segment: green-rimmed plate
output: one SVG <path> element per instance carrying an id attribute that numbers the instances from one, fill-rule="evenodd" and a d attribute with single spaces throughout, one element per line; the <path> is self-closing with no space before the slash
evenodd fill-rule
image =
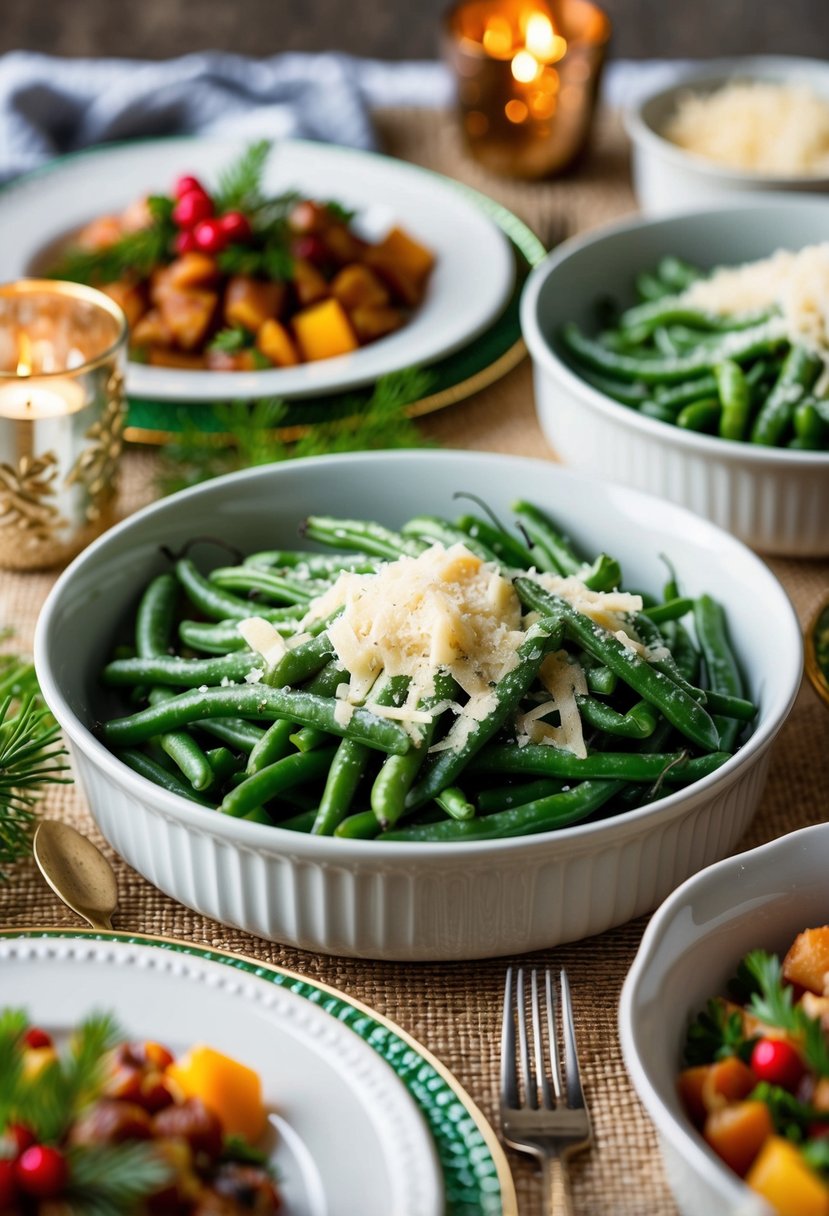
<path id="1" fill-rule="evenodd" d="M 158 1037 L 178 1052 L 199 1041 L 236 1056 L 260 1072 L 267 1101 L 276 1108 L 274 1158 L 290 1216 L 390 1216 L 516 1216 L 516 1199 L 506 1159 L 483 1115 L 446 1069 L 402 1029 L 343 993 L 284 969 L 234 954 L 156 936 L 58 929 L 25 929 L 0 931 L 0 1006 L 25 1006 L 35 1022 L 58 1033 L 67 1030 L 92 1008 L 112 1010 L 129 1034 Z"/>

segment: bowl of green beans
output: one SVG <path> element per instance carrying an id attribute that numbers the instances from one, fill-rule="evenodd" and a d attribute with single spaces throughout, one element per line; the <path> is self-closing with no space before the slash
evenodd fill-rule
<path id="1" fill-rule="evenodd" d="M 58 580 L 39 618 L 35 662 L 43 693 L 65 733 L 82 789 L 105 838 L 142 875 L 189 907 L 264 937 L 328 953 L 390 959 L 465 959 L 532 950 L 596 933 L 647 911 L 681 879 L 733 848 L 754 813 L 764 782 L 770 745 L 793 702 L 802 667 L 801 635 L 787 597 L 767 567 L 739 542 L 678 507 L 543 462 L 479 454 L 429 451 L 333 456 L 259 468 L 206 483 L 143 509 L 87 549 Z M 420 603 L 447 597 L 459 610 L 417 632 Z M 367 679 L 358 639 L 382 656 Z"/>
<path id="2" fill-rule="evenodd" d="M 822 244 L 829 229 L 829 203 L 817 199 L 771 196 L 750 203 L 656 219 L 635 218 L 566 242 L 532 273 L 522 300 L 522 329 L 533 360 L 538 417 L 547 439 L 565 463 L 672 500 L 709 519 L 760 551 L 797 556 L 829 554 L 829 403 L 824 362 L 791 336 L 776 306 L 719 314 L 691 302 L 696 286 L 718 267 L 735 267 L 769 258 L 778 251 Z"/>

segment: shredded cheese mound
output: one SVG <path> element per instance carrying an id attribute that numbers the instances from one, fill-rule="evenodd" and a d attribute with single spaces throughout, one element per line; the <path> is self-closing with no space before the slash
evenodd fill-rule
<path id="1" fill-rule="evenodd" d="M 238 622 L 237 629 L 240 635 L 251 648 L 262 656 L 268 666 L 274 665 L 287 653 L 287 645 L 285 640 L 278 632 L 272 623 L 261 617 L 254 616 Z"/>
<path id="2" fill-rule="evenodd" d="M 689 305 L 722 314 L 736 314 L 761 309 L 777 309 L 781 313 L 786 333 L 792 344 L 802 346 L 829 364 L 829 241 L 805 247 L 797 252 L 779 250 L 767 258 L 737 266 L 719 268 L 708 277 L 692 284 L 682 296 Z"/>
<path id="3" fill-rule="evenodd" d="M 737 169 L 782 176 L 816 175 L 829 172 L 829 102 L 806 86 L 758 81 L 734 82 L 707 94 L 687 92 L 681 96 L 676 110 L 662 132 L 668 139 L 691 153 Z"/>
<path id="4" fill-rule="evenodd" d="M 575 695 L 586 695 L 588 691 L 585 674 L 580 664 L 561 649 L 545 657 L 539 673 L 541 682 L 550 694 L 550 699 L 519 716 L 516 724 L 520 737 L 525 735 L 528 742 L 550 744 L 573 753 L 580 758 L 585 758 L 587 754 L 581 717 Z M 554 726 L 541 720 L 552 712 L 559 712 L 560 726 Z"/>

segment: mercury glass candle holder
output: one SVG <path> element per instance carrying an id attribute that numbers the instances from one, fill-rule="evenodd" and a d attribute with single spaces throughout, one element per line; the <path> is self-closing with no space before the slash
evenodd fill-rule
<path id="1" fill-rule="evenodd" d="M 531 179 L 547 177 L 566 169 L 586 144 L 595 107 L 599 82 L 611 29 L 609 17 L 590 0 L 462 0 L 451 7 L 444 18 L 444 52 L 456 81 L 461 126 L 468 149 L 474 158 L 497 174 Z"/>
<path id="2" fill-rule="evenodd" d="M 107 295 L 79 284 L 32 279 L 0 285 L 0 566 L 10 569 L 38 569 L 64 563 L 113 522 L 126 408 L 124 393 L 127 323 L 121 310 Z"/>

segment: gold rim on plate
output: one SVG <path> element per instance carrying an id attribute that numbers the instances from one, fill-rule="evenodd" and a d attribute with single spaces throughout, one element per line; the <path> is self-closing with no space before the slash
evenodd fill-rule
<path id="1" fill-rule="evenodd" d="M 310 978 L 288 968 L 265 962 L 250 955 L 215 947 L 206 942 L 191 941 L 138 931 L 129 932 L 120 930 L 103 931 L 65 926 L 46 925 L 0 929 L 0 938 L 29 937 L 41 934 L 107 940 L 120 940 L 135 944 L 148 943 L 183 950 L 206 951 L 213 955 L 282 976 L 286 979 L 309 985 L 349 1005 L 390 1031 L 429 1064 L 461 1101 L 468 1111 L 485 1143 L 495 1166 L 502 1196 L 502 1216 L 519 1216 L 515 1187 L 506 1155 L 491 1125 L 473 1099 L 446 1066 L 414 1037 L 396 1023 L 357 998 L 316 978 Z"/>

